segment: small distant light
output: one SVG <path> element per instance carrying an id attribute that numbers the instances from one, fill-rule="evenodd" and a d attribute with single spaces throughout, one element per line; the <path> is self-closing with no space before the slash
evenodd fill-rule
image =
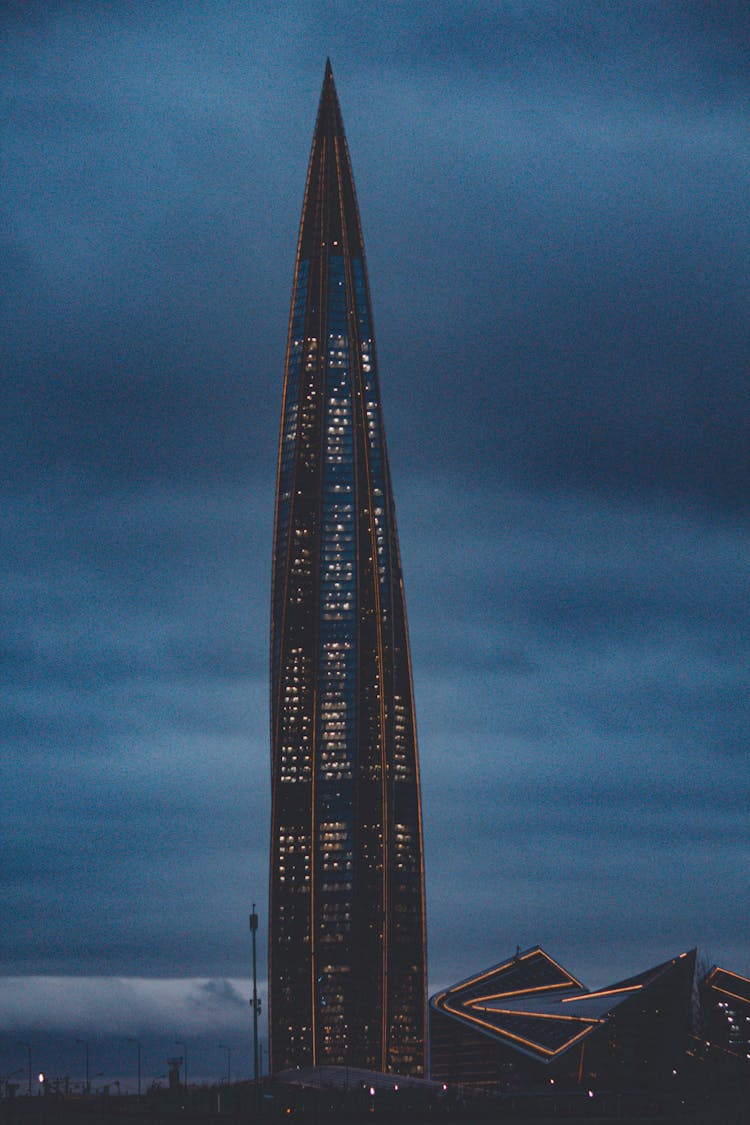
<path id="1" fill-rule="evenodd" d="M 38 1073 L 38 1082 L 43 1084 L 45 1080 L 45 1076 L 43 1072 Z"/>
<path id="2" fill-rule="evenodd" d="M 444 1092 L 447 1091 L 447 1086 L 446 1084 L 442 1084 L 442 1089 Z"/>
<path id="3" fill-rule="evenodd" d="M 588 1096 L 589 1098 L 593 1098 L 594 1097 L 594 1093 L 592 1090 L 588 1090 Z"/>
<path id="4" fill-rule="evenodd" d="M 370 1096 L 373 1097 L 375 1094 L 375 1088 L 372 1086 L 370 1086 L 369 1091 Z"/>
<path id="5" fill-rule="evenodd" d="M 555 1082 L 554 1078 L 550 1078 L 550 1085 L 554 1085 L 555 1083 Z"/>
<path id="6" fill-rule="evenodd" d="M 398 1084 L 395 1084 L 394 1087 L 394 1091 L 397 1092 L 398 1092 L 399 1088 Z"/>

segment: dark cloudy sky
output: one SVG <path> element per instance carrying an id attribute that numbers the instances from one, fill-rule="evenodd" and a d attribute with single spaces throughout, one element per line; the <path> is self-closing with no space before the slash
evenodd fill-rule
<path id="1" fill-rule="evenodd" d="M 198 3 L 6 4 L 3 19 L 2 552 L 2 972 L 8 1034 L 0 1042 L 1 1073 L 26 1063 L 19 1037 L 71 1073 L 82 1068 L 74 1036 L 152 1036 L 155 1059 L 187 1036 L 205 1072 L 225 1066 L 217 1042 L 235 1043 L 237 1070 L 247 1069 L 248 905 L 259 902 L 264 940 L 269 808 L 268 643 L 273 488 L 287 316 L 304 177 L 326 55 L 332 56 L 364 224 L 409 611 L 422 766 L 432 989 L 538 941 L 591 986 L 619 978 L 689 948 L 741 972 L 750 970 L 748 943 L 748 302 L 750 203 L 748 16 L 744 3 L 519 3 Z"/>

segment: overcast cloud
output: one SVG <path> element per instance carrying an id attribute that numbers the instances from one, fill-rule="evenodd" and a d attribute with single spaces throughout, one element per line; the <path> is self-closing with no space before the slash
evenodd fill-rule
<path id="1" fill-rule="evenodd" d="M 410 620 L 425 814 L 430 980 L 433 990 L 537 942 L 592 986 L 627 975 L 696 945 L 711 960 L 748 973 L 748 397 L 747 283 L 750 252 L 747 14 L 745 5 L 444 4 L 128 5 L 112 2 L 85 11 L 74 5 L 17 5 L 2 17 L 6 97 L 2 128 L 3 288 L 1 569 L 3 866 L 2 996 L 14 1030 L 0 1045 L 2 1073 L 25 1063 L 17 1037 L 32 1037 L 61 1070 L 81 1065 L 59 1045 L 77 1034 L 150 1035 L 155 1061 L 180 1036 L 217 1072 L 223 1064 L 214 1039 L 235 1044 L 238 1070 L 248 1071 L 249 906 L 259 903 L 264 968 L 268 818 L 268 636 L 273 495 L 287 315 L 305 170 L 326 55 L 332 58 L 362 211 Z M 110 1050 L 107 1065 L 124 1074 L 130 1062 Z"/>

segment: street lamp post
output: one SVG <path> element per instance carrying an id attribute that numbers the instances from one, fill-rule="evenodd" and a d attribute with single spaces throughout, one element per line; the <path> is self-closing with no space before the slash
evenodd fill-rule
<path id="1" fill-rule="evenodd" d="M 28 1093 L 30 1097 L 32 1093 L 32 1046 L 28 1043 L 20 1041 L 17 1044 L 27 1049 L 28 1055 Z"/>
<path id="2" fill-rule="evenodd" d="M 228 1046 L 219 1043 L 219 1048 L 225 1050 L 227 1053 L 227 1086 L 231 1085 L 231 1048 Z"/>
<path id="3" fill-rule="evenodd" d="M 135 1037 L 128 1037 L 127 1041 L 137 1045 L 137 1090 L 138 1098 L 140 1101 L 141 1095 L 141 1044 L 139 1039 Z"/>
<path id="4" fill-rule="evenodd" d="M 253 1016 L 253 1047 L 254 1069 L 254 1080 L 257 1091 L 259 1079 L 258 1023 L 258 1017 L 260 1010 L 260 1003 L 257 993 L 256 941 L 256 937 L 258 926 L 258 916 L 255 910 L 255 903 L 253 903 L 249 921 L 252 938 L 253 993 L 251 1004 Z"/>
<path id="5" fill-rule="evenodd" d="M 183 1051 L 184 1067 L 184 1084 L 185 1090 L 187 1093 L 188 1085 L 188 1066 L 187 1051 L 185 1043 L 182 1041 L 174 1041 L 176 1045 L 182 1047 Z"/>
<path id="6" fill-rule="evenodd" d="M 90 1094 L 90 1080 L 89 1057 L 89 1042 L 76 1037 L 75 1042 L 84 1046 L 85 1048 L 85 1068 L 86 1076 L 85 1091 L 87 1095 Z"/>

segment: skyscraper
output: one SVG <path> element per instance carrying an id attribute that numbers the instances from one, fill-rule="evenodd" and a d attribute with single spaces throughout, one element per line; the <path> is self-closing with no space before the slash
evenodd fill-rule
<path id="1" fill-rule="evenodd" d="M 363 242 L 348 151 L 331 69 L 327 64 L 310 156 L 298 244 L 286 358 L 278 468 L 273 567 L 271 665 L 272 811 L 269 944 L 270 1062 L 272 1070 L 305 1065 L 344 1064 L 420 1076 L 425 1066 L 426 967 L 421 813 L 414 710 L 404 597 L 393 500 L 383 427 Z"/>

